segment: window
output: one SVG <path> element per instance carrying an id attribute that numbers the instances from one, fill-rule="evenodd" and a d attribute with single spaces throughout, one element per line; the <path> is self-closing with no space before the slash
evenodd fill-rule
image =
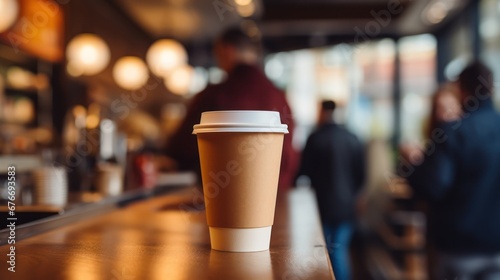
<path id="1" fill-rule="evenodd" d="M 482 0 L 480 8 L 480 34 L 482 41 L 482 46 L 481 59 L 491 68 L 494 73 L 495 85 L 495 100 L 497 105 L 500 105 L 500 64 L 498 63 L 500 60 L 500 0 Z"/>
<path id="2" fill-rule="evenodd" d="M 378 41 L 367 42 L 356 46 L 343 44 L 322 48 L 295 51 L 270 55 L 266 59 L 265 70 L 269 78 L 286 91 L 288 100 L 292 108 L 297 126 L 294 145 L 299 149 L 304 145 L 308 135 L 316 125 L 319 103 L 323 99 L 331 99 L 337 102 L 338 106 L 336 117 L 337 122 L 343 123 L 353 132 L 363 139 L 379 138 L 388 139 L 392 136 L 394 121 L 393 104 L 392 100 L 394 68 L 395 44 L 393 40 L 386 39 Z"/>
<path id="3" fill-rule="evenodd" d="M 424 139 L 424 131 L 431 107 L 431 97 L 436 89 L 436 51 L 437 43 L 435 37 L 427 34 L 401 38 L 398 43 L 400 55 L 401 83 L 401 141 L 414 141 Z"/>

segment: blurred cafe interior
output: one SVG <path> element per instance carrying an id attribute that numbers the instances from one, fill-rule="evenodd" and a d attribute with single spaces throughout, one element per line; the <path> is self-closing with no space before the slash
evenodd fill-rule
<path id="1" fill-rule="evenodd" d="M 400 146 L 426 140 L 435 95 L 441 85 L 454 82 L 469 63 L 480 59 L 493 71 L 495 81 L 500 81 L 500 0 L 129 0 L 0 0 L 0 228 L 0 279 L 31 279 L 34 272 L 41 279 L 334 279 L 335 269 L 326 253 L 333 244 L 323 237 L 315 198 L 308 179 L 301 176 L 286 192 L 279 192 L 269 253 L 233 254 L 228 256 L 210 249 L 200 181 L 196 171 L 182 170 L 166 152 L 166 146 L 185 118 L 191 101 L 204 89 L 224 82 L 228 74 L 218 66 L 214 53 L 214 41 L 225 29 L 237 27 L 260 46 L 258 68 L 285 96 L 290 108 L 294 123 L 292 146 L 299 155 L 317 124 L 321 100 L 333 100 L 336 105 L 334 120 L 353 134 L 365 145 L 366 179 L 357 201 L 354 231 L 348 247 L 352 279 L 429 279 L 434 254 L 427 238 L 428 208 L 416 200 L 411 187 L 396 175 Z M 8 271 L 9 238 L 13 231 L 6 222 L 13 204 L 16 211 L 16 273 Z M 10 188 L 11 167 L 15 167 L 15 190 Z M 500 105 L 500 86 L 493 95 L 493 104 Z"/>

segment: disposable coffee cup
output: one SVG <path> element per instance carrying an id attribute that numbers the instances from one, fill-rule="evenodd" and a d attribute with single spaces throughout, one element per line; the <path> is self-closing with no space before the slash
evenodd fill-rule
<path id="1" fill-rule="evenodd" d="M 33 201 L 35 205 L 42 205 L 65 206 L 67 203 L 67 197 L 68 189 L 66 171 L 63 167 L 44 167 L 39 169 L 34 170 L 33 175 L 34 182 L 33 193 Z"/>
<path id="2" fill-rule="evenodd" d="M 221 251 L 242 252 L 252 252 L 268 250 L 274 216 L 284 135 L 288 133 L 287 125 L 281 123 L 279 113 L 272 111 L 215 111 L 202 113 L 200 124 L 195 125 L 193 133 L 197 135 L 207 219 L 212 249 Z"/>
<path id="3" fill-rule="evenodd" d="M 115 196 L 121 194 L 123 191 L 123 176 L 124 176 L 122 168 L 118 165 L 112 164 L 102 164 L 97 166 L 97 175 L 95 181 L 96 187 L 99 193 L 105 196 Z"/>

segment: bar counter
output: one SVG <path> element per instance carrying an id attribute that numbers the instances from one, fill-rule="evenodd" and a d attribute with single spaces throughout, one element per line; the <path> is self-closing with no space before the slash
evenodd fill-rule
<path id="1" fill-rule="evenodd" d="M 200 203 L 200 194 L 196 189 L 189 187 L 167 194 L 132 203 L 126 206 L 98 216 L 78 221 L 16 242 L 15 252 L 16 256 L 15 272 L 9 272 L 7 260 L 11 245 L 0 246 L 0 279 L 114 279 L 118 280 L 149 279 L 330 279 L 334 278 L 321 228 L 315 200 L 312 193 L 306 189 L 296 189 L 279 195 L 269 251 L 250 253 L 231 253 L 211 250 L 205 215 Z"/>

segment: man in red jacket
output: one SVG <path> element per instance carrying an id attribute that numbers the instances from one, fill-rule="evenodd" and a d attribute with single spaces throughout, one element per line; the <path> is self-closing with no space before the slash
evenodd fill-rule
<path id="1" fill-rule="evenodd" d="M 297 156 L 292 146 L 292 137 L 294 130 L 294 124 L 290 108 L 285 98 L 285 94 L 270 82 L 256 65 L 259 59 L 259 45 L 242 31 L 238 29 L 228 29 L 215 42 L 215 54 L 218 64 L 228 75 L 225 81 L 216 85 L 211 85 L 194 97 L 188 109 L 187 115 L 177 132 L 170 141 L 167 148 L 168 155 L 175 159 L 180 170 L 192 170 L 200 172 L 197 142 L 196 137 L 192 135 L 193 125 L 199 123 L 201 112 L 223 110 L 264 110 L 277 111 L 281 114 L 281 122 L 288 125 L 289 134 L 285 135 L 279 182 L 279 189 L 283 190 L 291 186 L 295 174 L 298 161 Z"/>

